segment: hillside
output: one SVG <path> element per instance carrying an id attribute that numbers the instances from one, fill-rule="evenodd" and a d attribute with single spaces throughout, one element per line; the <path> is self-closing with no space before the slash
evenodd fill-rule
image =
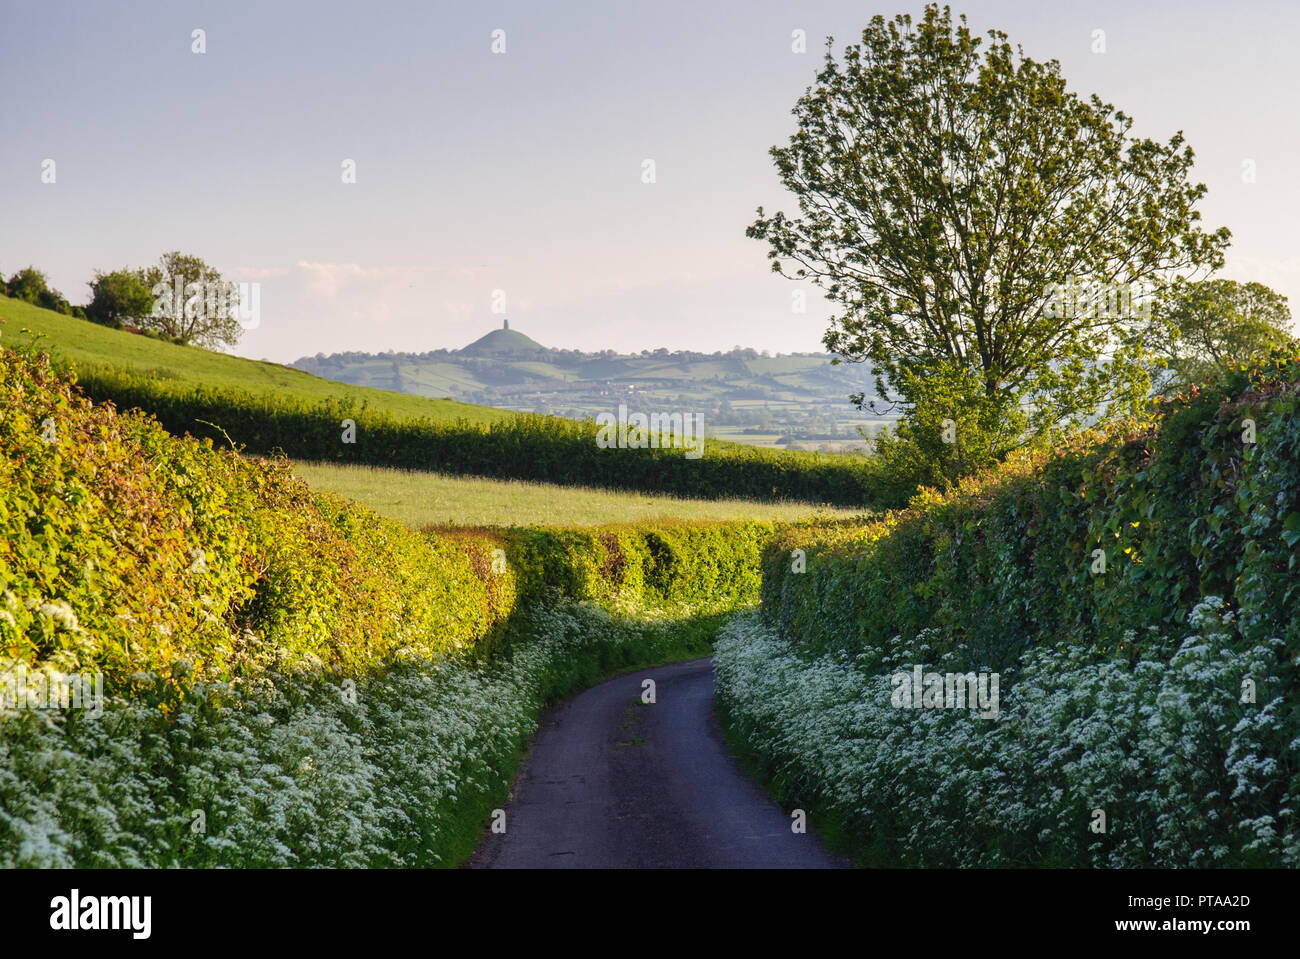
<path id="1" fill-rule="evenodd" d="M 105 327 L 0 295 L 0 342 L 11 348 L 25 347 L 36 335 L 38 348 L 49 352 L 56 366 L 74 365 L 80 370 L 106 367 L 131 372 L 152 380 L 217 389 L 239 389 L 255 395 L 273 393 L 280 397 L 314 403 L 334 399 L 384 410 L 399 419 L 429 418 L 441 421 L 464 419 L 474 423 L 488 423 L 508 418 L 505 412 L 461 402 L 327 380 L 296 368 L 266 361 L 257 361 L 191 346 L 180 346 L 157 339 Z"/>
<path id="2" fill-rule="evenodd" d="M 426 396 L 445 396 L 492 407 L 589 419 L 622 403 L 633 409 L 683 410 L 702 413 L 708 436 L 764 446 L 834 450 L 864 446 L 857 428 L 877 429 L 893 417 L 863 415 L 848 401 L 852 394 L 874 390 L 874 381 L 868 368 L 857 364 L 832 364 L 831 354 L 763 355 L 747 348 L 709 354 L 661 349 L 634 354 L 551 349 L 513 328 L 495 329 L 459 350 L 373 354 L 343 353 L 299 358 L 293 367 L 343 382 Z"/>
<path id="3" fill-rule="evenodd" d="M 0 318 L 6 319 L 5 345 L 49 351 L 57 367 L 75 366 L 78 385 L 92 400 L 148 411 L 171 433 L 201 436 L 257 454 L 283 454 L 295 459 L 339 462 L 623 490 L 633 489 L 694 498 L 789 500 L 854 507 L 880 506 L 879 472 L 869 457 L 773 450 L 709 439 L 707 456 L 694 458 L 684 455 L 686 436 L 678 435 L 676 445 L 625 444 L 613 455 L 601 445 L 598 427 L 590 422 L 504 411 L 327 381 L 304 372 L 128 334 L 7 299 L 0 303 Z"/>

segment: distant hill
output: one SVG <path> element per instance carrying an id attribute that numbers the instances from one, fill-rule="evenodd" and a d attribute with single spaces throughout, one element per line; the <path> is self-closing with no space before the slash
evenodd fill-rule
<path id="1" fill-rule="evenodd" d="M 833 364 L 830 353 L 767 355 L 748 348 L 710 354 L 662 349 L 628 354 L 551 349 L 505 323 L 460 350 L 443 349 L 419 353 L 343 353 L 300 358 L 293 367 L 347 383 L 432 397 L 443 397 L 485 406 L 587 419 L 625 403 L 630 410 L 698 412 L 711 436 L 757 445 L 837 449 L 863 445 L 857 427 L 878 428 L 891 417 L 869 417 L 852 406 L 849 396 L 874 391 L 870 370 L 862 364 Z"/>
<path id="2" fill-rule="evenodd" d="M 507 325 L 501 329 L 493 330 L 456 353 L 462 356 L 508 356 L 543 352 L 547 349 L 521 332 L 510 330 Z"/>
<path id="3" fill-rule="evenodd" d="M 49 351 L 57 365 L 75 365 L 87 381 L 102 371 L 120 371 L 166 391 L 193 389 L 232 390 L 310 404 L 342 400 L 396 417 L 479 424 L 507 419 L 511 410 L 546 412 L 575 419 L 590 418 L 626 403 L 631 411 L 699 412 L 710 437 L 753 445 L 805 449 L 860 447 L 857 426 L 883 423 L 860 414 L 847 401 L 851 392 L 872 390 L 870 373 L 859 364 L 830 365 L 828 354 L 763 356 L 751 349 L 712 354 L 658 350 L 632 354 L 550 349 L 516 330 L 495 329 L 462 350 L 379 354 L 351 353 L 303 358 L 291 365 L 252 360 L 191 346 L 186 347 L 90 323 L 0 295 L 0 346 L 23 347 L 37 339 L 37 348 Z M 142 396 L 118 396 L 109 391 L 101 397 L 151 407 Z"/>

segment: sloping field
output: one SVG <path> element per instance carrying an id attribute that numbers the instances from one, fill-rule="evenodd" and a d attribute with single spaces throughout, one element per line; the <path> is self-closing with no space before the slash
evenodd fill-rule
<path id="1" fill-rule="evenodd" d="M 444 421 L 463 419 L 473 423 L 489 423 L 510 417 L 510 412 L 448 400 L 424 397 L 331 381 L 282 364 L 251 360 L 193 346 L 180 346 L 153 338 L 113 329 L 0 295 L 0 343 L 10 348 L 24 347 L 37 337 L 37 348 L 48 351 L 57 366 L 73 365 L 82 370 L 104 367 L 133 372 L 158 381 L 220 389 L 240 389 L 256 395 L 273 393 L 279 397 L 312 403 L 332 399 L 345 400 L 400 418 L 427 418 Z"/>

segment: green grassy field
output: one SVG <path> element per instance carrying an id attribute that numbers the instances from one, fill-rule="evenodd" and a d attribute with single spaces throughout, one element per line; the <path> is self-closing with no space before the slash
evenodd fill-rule
<path id="1" fill-rule="evenodd" d="M 504 481 L 369 467 L 299 462 L 294 470 L 314 488 L 333 491 L 414 528 L 448 525 L 501 526 L 534 524 L 583 526 L 656 519 L 729 520 L 799 520 L 817 516 L 848 517 L 867 515 L 864 511 L 788 503 L 759 503 L 743 500 L 697 500 L 658 495 L 518 481 Z"/>
<path id="2" fill-rule="evenodd" d="M 19 349 L 32 341 L 33 334 L 40 335 L 36 348 L 48 351 L 57 365 L 83 367 L 97 366 L 136 371 L 160 379 L 244 390 L 252 394 L 274 393 L 307 401 L 350 398 L 401 418 L 464 419 L 472 423 L 485 423 L 510 417 L 510 412 L 443 399 L 436 399 L 327 380 L 293 368 L 266 361 L 256 361 L 191 346 L 181 346 L 102 326 L 0 295 L 0 345 Z"/>

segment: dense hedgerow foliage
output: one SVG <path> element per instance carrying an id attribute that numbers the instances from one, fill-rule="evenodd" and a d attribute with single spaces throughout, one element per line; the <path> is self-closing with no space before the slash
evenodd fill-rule
<path id="1" fill-rule="evenodd" d="M 1291 656 L 1300 648 L 1300 359 L 1261 369 L 1237 370 L 1222 383 L 1170 402 L 1154 424 L 1123 423 L 1078 439 L 1066 450 L 1022 456 L 943 495 L 921 494 L 909 508 L 860 527 L 840 526 L 822 533 L 791 527 L 773 540 L 764 555 L 764 615 L 785 634 L 820 649 L 879 650 L 894 637 L 937 627 L 951 643 L 964 642 L 973 659 L 996 668 L 1015 663 L 1021 651 L 1034 644 L 1089 641 L 1108 648 L 1128 628 L 1176 631 L 1202 596 L 1220 596 L 1237 613 L 1247 641 L 1282 638 Z M 794 572 L 794 549 L 806 550 L 806 573 Z M 1105 550 L 1105 572 L 1093 572 L 1098 550 Z"/>
<path id="2" fill-rule="evenodd" d="M 1300 865 L 1296 805 L 1300 798 L 1300 713 L 1296 671 L 1300 634 L 1300 361 L 1286 360 L 1262 369 L 1236 370 L 1221 383 L 1170 402 L 1152 424 L 1119 423 L 1051 455 L 1025 455 L 944 495 L 922 493 L 909 508 L 868 524 L 779 529 L 766 549 L 760 618 L 740 620 L 715 647 L 720 705 L 733 735 L 786 800 L 821 811 L 830 830 L 864 862 L 887 865 L 1078 865 L 1109 866 Z M 1002 712 L 992 721 L 964 709 L 895 709 L 891 676 L 918 666 L 937 673 L 1000 672 Z M 1090 830 L 1097 808 L 1108 816 L 1107 833 Z"/>
<path id="3" fill-rule="evenodd" d="M 502 534 L 514 567 L 519 570 L 519 589 L 532 596 L 549 589 L 558 589 L 567 595 L 613 606 L 626 596 L 637 606 L 668 606 L 681 603 L 704 609 L 730 608 L 751 603 L 759 596 L 761 550 L 773 532 L 773 525 L 764 522 L 684 523 L 649 523 L 584 530 L 515 527 Z"/>
<path id="4" fill-rule="evenodd" d="M 450 865 L 469 854 L 493 804 L 500 802 L 541 705 L 617 669 L 705 653 L 720 614 L 757 600 L 759 557 L 771 525 L 666 523 L 577 531 L 541 528 L 418 533 L 332 495 L 314 493 L 280 461 L 251 461 L 203 440 L 174 438 L 147 416 L 93 404 L 43 360 L 0 351 L 0 672 L 103 674 L 108 700 L 102 716 L 75 709 L 0 709 L 0 865 Z"/>
<path id="5" fill-rule="evenodd" d="M 878 505 L 885 489 L 876 463 L 868 457 L 762 449 L 736 444 L 706 443 L 703 457 L 688 460 L 681 449 L 599 449 L 595 423 L 525 413 L 487 425 L 403 419 L 341 401 L 312 404 L 295 399 L 190 385 L 103 367 L 85 367 L 78 372 L 81 385 L 97 401 L 112 401 L 121 409 L 140 408 L 154 415 L 170 432 L 231 440 L 258 454 L 279 451 L 298 459 L 353 463 L 564 484 L 664 492 L 687 497 L 795 500 L 845 506 Z M 345 419 L 356 422 L 356 443 L 341 443 Z"/>
<path id="6" fill-rule="evenodd" d="M 45 364 L 6 352 L 0 356 L 0 647 L 11 660 L 63 670 L 101 669 L 113 681 L 141 671 L 216 680 L 244 670 L 321 668 L 353 676 L 396 658 L 426 658 L 472 647 L 497 626 L 513 606 L 512 576 L 484 577 L 487 544 L 452 543 L 414 532 L 330 496 L 313 494 L 283 463 L 252 462 L 203 441 L 177 440 L 146 417 L 92 404 Z"/>
<path id="7" fill-rule="evenodd" d="M 141 414 L 118 415 L 111 406 L 94 405 L 41 361 L 0 353 L 0 647 L 9 659 L 71 671 L 97 668 L 117 680 L 141 671 L 216 681 L 263 671 L 326 671 L 355 678 L 396 660 L 424 660 L 481 646 L 493 638 L 519 601 L 558 588 L 568 597 L 607 605 L 728 604 L 751 602 L 758 592 L 758 553 L 772 526 L 760 523 L 706 524 L 669 523 L 583 531 L 536 528 L 439 534 L 415 532 L 332 495 L 314 493 L 281 462 L 252 461 L 199 440 L 177 440 Z"/>
<path id="8" fill-rule="evenodd" d="M 725 721 L 777 792 L 790 804 L 818 810 L 821 822 L 862 864 L 888 866 L 1067 866 L 1122 867 L 1300 866 L 1300 831 L 1294 815 L 1300 798 L 1300 733 L 1294 715 L 1294 667 L 1279 655 L 1281 641 L 1249 641 L 1215 596 L 1192 610 L 1190 634 L 1178 643 L 1142 642 L 1135 662 L 1122 652 L 1099 656 L 1085 644 L 1034 647 L 1023 655 L 1013 684 L 1003 684 L 999 716 L 991 721 L 960 709 L 896 709 L 889 669 L 908 671 L 918 660 L 941 672 L 961 669 L 962 649 L 942 655 L 927 644 L 942 639 L 935 629 L 875 656 L 842 651 L 811 655 L 748 614 L 726 627 L 715 644 L 718 701 Z M 1249 678 L 1258 686 L 1256 702 L 1241 703 L 1242 681 Z M 1106 814 L 1106 832 L 1092 831 L 1098 808 Z"/>

